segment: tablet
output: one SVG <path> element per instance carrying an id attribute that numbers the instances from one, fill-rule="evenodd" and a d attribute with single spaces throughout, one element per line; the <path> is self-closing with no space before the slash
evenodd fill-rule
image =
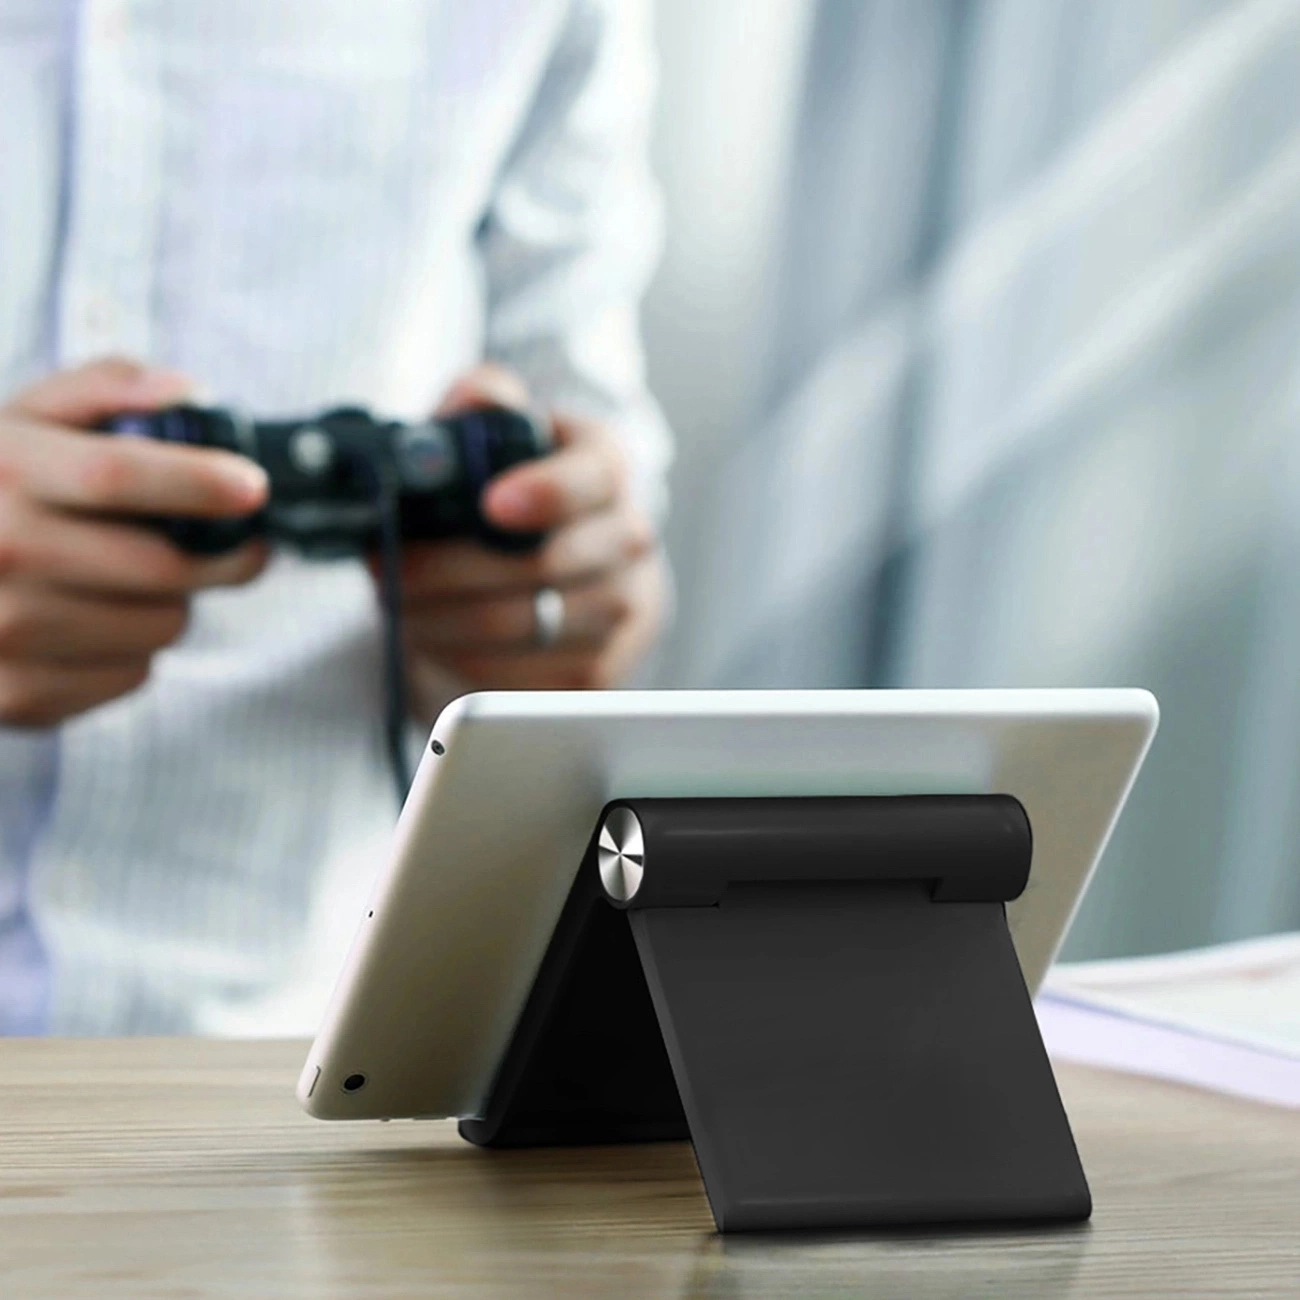
<path id="1" fill-rule="evenodd" d="M 1033 852 L 1028 888 L 1007 910 L 1025 982 L 1035 991 L 1060 944 L 1155 732 L 1159 711 L 1150 693 L 1126 689 L 1079 690 L 494 692 L 463 696 L 441 713 L 396 828 L 391 855 L 378 880 L 298 1085 L 300 1103 L 320 1119 L 479 1116 L 602 808 L 614 798 L 1000 793 L 1018 798 L 1031 820 Z"/>

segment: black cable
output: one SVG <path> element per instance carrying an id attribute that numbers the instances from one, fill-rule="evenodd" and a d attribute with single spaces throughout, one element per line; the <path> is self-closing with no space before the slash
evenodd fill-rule
<path id="1" fill-rule="evenodd" d="M 380 544 L 380 596 L 383 620 L 385 695 L 385 741 L 399 809 L 403 806 L 410 788 L 411 774 L 406 744 L 406 732 L 408 717 L 407 680 L 402 628 L 401 543 L 399 521 L 399 484 L 393 467 L 382 460 L 374 468 Z"/>

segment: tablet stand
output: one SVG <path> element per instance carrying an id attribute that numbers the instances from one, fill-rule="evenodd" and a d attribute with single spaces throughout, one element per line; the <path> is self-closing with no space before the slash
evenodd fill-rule
<path id="1" fill-rule="evenodd" d="M 1010 796 L 917 796 L 913 797 L 638 799 L 614 801 L 602 814 L 481 1117 L 461 1121 L 461 1135 L 482 1146 L 519 1146 L 691 1139 L 718 1229 L 838 1229 L 941 1222 L 1082 1220 L 1091 1212 L 1090 1196 L 1008 930 L 1005 907 L 1028 883 L 1032 831 L 1022 806 Z"/>

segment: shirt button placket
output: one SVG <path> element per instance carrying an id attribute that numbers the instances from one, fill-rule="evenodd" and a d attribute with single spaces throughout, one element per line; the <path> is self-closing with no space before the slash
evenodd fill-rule
<path id="1" fill-rule="evenodd" d="M 69 219 L 59 317 L 61 361 L 70 365 L 112 352 L 147 360 L 152 346 L 151 312 L 162 189 L 163 112 L 157 47 L 133 12 L 133 0 L 84 0 L 79 31 L 74 121 L 69 164 Z"/>

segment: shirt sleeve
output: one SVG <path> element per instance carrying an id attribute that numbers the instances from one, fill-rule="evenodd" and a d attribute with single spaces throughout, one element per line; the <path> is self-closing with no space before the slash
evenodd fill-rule
<path id="1" fill-rule="evenodd" d="M 658 518 L 666 508 L 666 474 L 671 458 L 671 438 L 660 411 L 647 390 L 639 324 L 639 302 L 659 256 L 662 234 L 660 201 L 647 159 L 655 76 L 649 4 L 643 0 L 573 0 L 526 117 L 503 166 L 479 233 L 487 290 L 486 356 L 520 372 L 541 404 L 607 420 L 624 442 L 638 499 Z"/>

